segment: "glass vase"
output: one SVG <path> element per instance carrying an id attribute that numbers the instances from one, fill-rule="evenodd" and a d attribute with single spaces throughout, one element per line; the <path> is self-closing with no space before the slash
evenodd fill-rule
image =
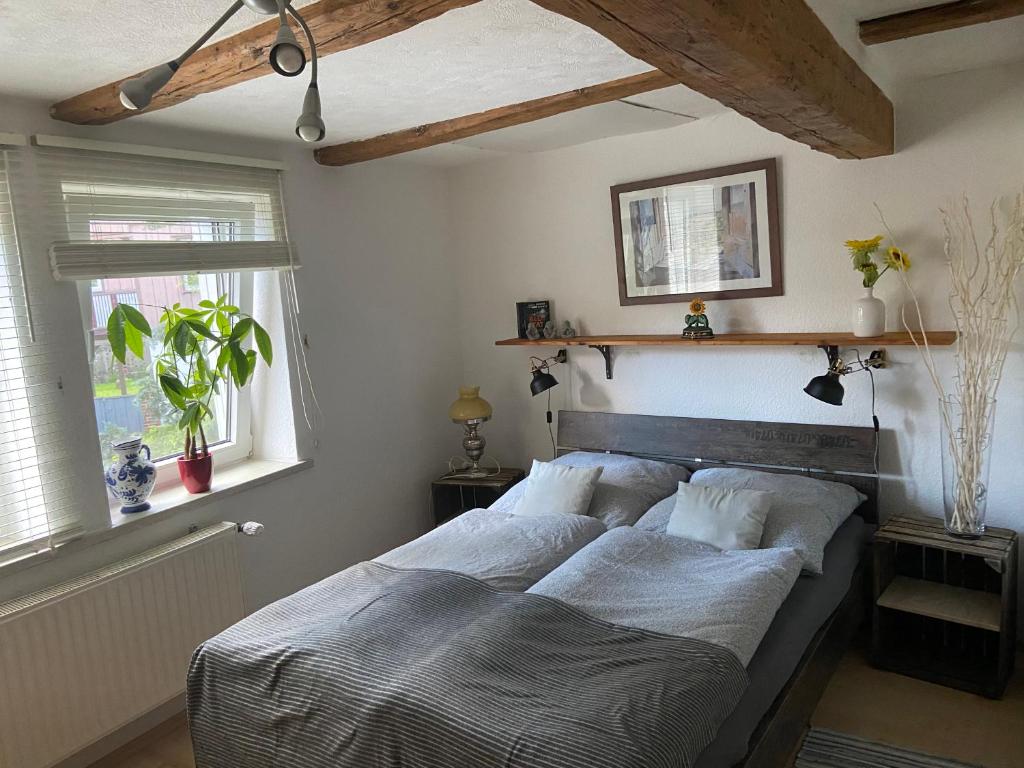
<path id="1" fill-rule="evenodd" d="M 980 396 L 962 399 L 951 396 L 940 400 L 943 495 L 946 531 L 951 535 L 966 538 L 978 538 L 984 533 L 987 502 L 994 415 L 996 402 L 991 398 Z"/>

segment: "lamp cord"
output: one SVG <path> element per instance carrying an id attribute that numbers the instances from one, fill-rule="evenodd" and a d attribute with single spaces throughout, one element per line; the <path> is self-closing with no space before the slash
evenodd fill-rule
<path id="1" fill-rule="evenodd" d="M 546 414 L 547 426 L 552 449 L 552 458 L 556 458 L 557 451 L 552 425 L 551 396 L 551 391 L 550 387 L 547 391 L 547 409 Z"/>
<path id="2" fill-rule="evenodd" d="M 876 410 L 876 388 L 872 366 L 863 364 L 859 350 L 854 349 L 859 365 L 868 372 L 871 384 L 871 410 L 873 426 L 875 433 L 875 440 L 873 458 L 873 463 L 875 475 L 879 475 L 879 447 L 880 425 Z"/>

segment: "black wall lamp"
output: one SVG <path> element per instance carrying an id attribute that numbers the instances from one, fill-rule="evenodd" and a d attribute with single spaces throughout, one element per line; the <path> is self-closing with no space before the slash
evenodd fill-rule
<path id="1" fill-rule="evenodd" d="M 530 357 L 532 380 L 530 386 L 531 392 L 534 397 L 558 385 L 557 379 L 549 372 L 552 365 L 567 362 L 567 354 L 565 350 L 560 350 L 555 356 L 542 359 L 534 356 Z"/>
<path id="2" fill-rule="evenodd" d="M 558 385 L 558 381 L 550 372 L 551 365 L 567 363 L 567 350 L 561 349 L 555 356 L 547 358 L 530 357 L 532 380 L 530 386 L 532 397 L 547 391 L 548 397 L 546 417 L 553 456 L 558 455 L 552 428 L 553 416 L 551 409 L 550 390 Z"/>
<path id="3" fill-rule="evenodd" d="M 840 380 L 841 376 L 866 370 L 870 372 L 874 369 L 885 367 L 886 363 L 884 349 L 873 350 L 867 360 L 861 360 L 858 354 L 857 362 L 849 366 L 840 358 L 838 347 L 834 345 L 819 345 L 826 353 L 828 360 L 828 369 L 825 374 L 812 378 L 804 389 L 807 394 L 816 399 L 831 405 L 841 406 L 844 398 L 844 388 Z"/>

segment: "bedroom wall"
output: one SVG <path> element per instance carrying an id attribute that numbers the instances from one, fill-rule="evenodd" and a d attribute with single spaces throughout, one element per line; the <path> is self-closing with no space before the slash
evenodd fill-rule
<path id="1" fill-rule="evenodd" d="M 462 351 L 451 330 L 455 287 L 451 284 L 446 179 L 441 171 L 407 165 L 365 165 L 342 170 L 316 167 L 308 150 L 294 144 L 242 141 L 226 136 L 151 129 L 142 118 L 107 128 L 82 129 L 48 120 L 45 105 L 0 98 L 0 131 L 61 134 L 284 160 L 288 166 L 285 192 L 291 233 L 303 264 L 297 275 L 303 324 L 310 340 L 309 361 L 324 412 L 322 429 L 314 437 L 299 429 L 298 454 L 315 460 L 314 468 L 229 497 L 194 513 L 168 511 L 166 521 L 9 576 L 0 569 L 0 600 L 51 583 L 183 534 L 190 525 L 222 520 L 259 520 L 267 526 L 262 538 L 241 540 L 247 603 L 252 610 L 359 560 L 366 559 L 419 534 L 428 524 L 427 488 L 458 440 L 444 414 L 457 386 Z M 290 423 L 302 424 L 296 397 L 269 404 L 272 418 L 258 419 L 256 441 L 276 458 L 290 449 Z M 86 450 L 81 460 L 95 464 L 97 483 L 101 477 L 96 455 Z M 264 391 L 288 393 L 288 382 L 277 381 Z M 74 328 L 78 310 L 72 298 L 70 327 Z M 280 377 L 288 369 L 277 363 L 273 372 Z M 32 252 L 28 257 L 45 260 L 47 254 Z"/>
<path id="2" fill-rule="evenodd" d="M 685 304 L 619 307 L 608 187 L 614 184 L 770 157 L 778 157 L 785 296 L 711 302 L 708 314 L 716 331 L 848 331 L 850 306 L 861 290 L 843 247 L 844 240 L 883 232 L 872 203 L 877 202 L 913 258 L 912 282 L 922 297 L 928 326 L 949 328 L 939 206 L 966 191 L 980 213 L 996 198 L 1024 187 L 1024 66 L 963 73 L 918 83 L 895 94 L 899 154 L 863 161 L 839 161 L 766 131 L 738 115 L 728 114 L 664 131 L 610 139 L 571 148 L 468 166 L 451 173 L 452 240 L 458 265 L 465 384 L 481 384 L 482 394 L 494 403 L 494 419 L 484 428 L 489 450 L 504 463 L 528 467 L 531 457 L 550 457 L 544 397 L 529 396 L 529 349 L 494 347 L 494 340 L 515 336 L 515 301 L 553 299 L 556 319 L 570 319 L 585 333 L 675 333 L 682 329 Z M 553 371 L 562 385 L 552 390 L 552 408 L 870 426 L 870 387 L 866 373 L 846 378 L 847 402 L 841 409 L 815 401 L 800 391 L 810 377 L 824 372 L 825 355 L 817 349 L 773 348 L 678 350 L 630 348 L 615 352 L 614 381 L 605 381 L 602 356 L 590 349 L 570 349 L 570 364 Z M 936 398 L 914 349 L 890 348 L 892 367 L 877 374 L 878 412 L 884 432 L 881 447 L 884 512 L 942 513 Z M 1021 429 L 1024 425 L 1024 336 L 1019 336 L 1008 361 L 999 398 L 989 512 L 990 524 L 1024 530 Z M 902 289 L 896 275 L 886 275 L 875 292 L 888 303 L 888 329 L 898 331 Z M 860 346 L 865 357 L 873 345 Z"/>

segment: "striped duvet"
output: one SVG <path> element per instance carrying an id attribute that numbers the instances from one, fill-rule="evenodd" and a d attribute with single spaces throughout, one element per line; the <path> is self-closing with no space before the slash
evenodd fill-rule
<path id="1" fill-rule="evenodd" d="M 739 699 L 747 683 L 746 672 L 734 654 L 710 643 L 621 627 L 594 619 L 555 599 L 537 595 L 500 592 L 472 578 L 446 571 L 402 570 L 375 563 L 361 563 L 260 611 L 202 645 L 194 654 L 188 677 L 188 710 L 197 768 L 681 768 L 692 765 Z"/>

